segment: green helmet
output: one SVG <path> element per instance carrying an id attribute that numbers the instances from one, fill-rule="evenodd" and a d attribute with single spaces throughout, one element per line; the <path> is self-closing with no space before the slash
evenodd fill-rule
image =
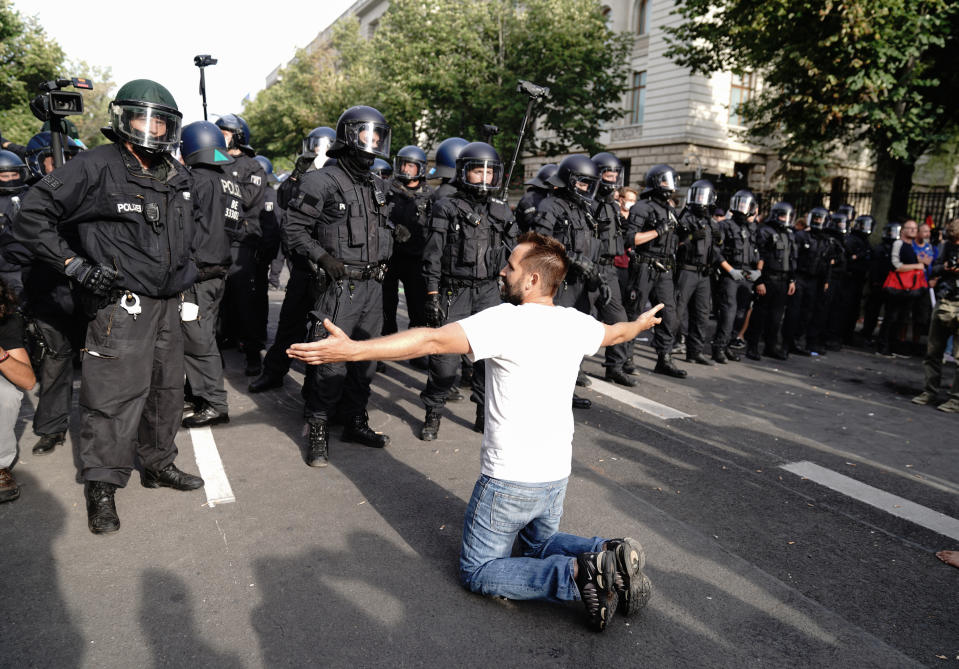
<path id="1" fill-rule="evenodd" d="M 151 151 L 162 152 L 172 151 L 177 145 L 179 141 L 182 116 L 173 97 L 165 87 L 153 81 L 145 79 L 139 79 L 128 82 L 120 88 L 110 106 L 111 128 L 118 139 L 128 141 L 134 145 Z"/>

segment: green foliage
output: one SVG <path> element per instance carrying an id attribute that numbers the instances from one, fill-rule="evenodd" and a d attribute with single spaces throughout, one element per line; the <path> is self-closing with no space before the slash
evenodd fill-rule
<path id="1" fill-rule="evenodd" d="M 56 42 L 48 38 L 34 17 L 24 18 L 14 9 L 10 0 L 0 0 L 0 129 L 5 139 L 24 144 L 39 129 L 40 124 L 28 108 L 29 101 L 38 94 L 38 84 L 56 78 L 64 59 L 64 53 Z"/>
<path id="2" fill-rule="evenodd" d="M 99 129 L 110 124 L 109 111 L 109 104 L 112 100 L 115 92 L 116 83 L 113 79 L 112 69 L 108 67 L 91 66 L 84 61 L 78 61 L 69 65 L 64 76 L 73 76 L 89 78 L 92 82 L 94 87 L 92 91 L 81 91 L 84 103 L 84 114 L 68 117 L 77 127 L 81 141 L 89 148 L 109 142 Z"/>

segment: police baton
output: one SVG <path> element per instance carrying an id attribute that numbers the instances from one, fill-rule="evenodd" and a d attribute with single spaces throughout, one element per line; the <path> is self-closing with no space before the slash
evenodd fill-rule
<path id="1" fill-rule="evenodd" d="M 507 174 L 500 193 L 500 199 L 506 201 L 508 194 L 508 188 L 511 178 L 513 170 L 518 159 L 524 134 L 536 101 L 549 96 L 549 87 L 540 86 L 528 81 L 520 80 L 517 87 L 517 92 L 524 93 L 529 96 L 529 100 L 519 133 L 517 142 Z"/>
<path id="2" fill-rule="evenodd" d="M 202 98 L 204 121 L 208 120 L 205 81 L 205 67 L 217 64 L 218 60 L 209 55 L 198 55 L 194 57 L 194 64 L 199 68 L 200 72 L 199 92 Z"/>

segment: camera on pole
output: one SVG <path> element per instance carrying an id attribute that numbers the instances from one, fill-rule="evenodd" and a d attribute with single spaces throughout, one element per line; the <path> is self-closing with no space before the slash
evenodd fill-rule
<path id="1" fill-rule="evenodd" d="M 65 116 L 82 114 L 84 110 L 82 94 L 78 92 L 61 90 L 68 85 L 83 90 L 93 90 L 93 83 L 90 79 L 74 77 L 58 79 L 41 83 L 39 87 L 42 93 L 33 99 L 29 105 L 31 110 L 35 117 L 44 122 L 50 122 L 51 142 L 51 151 L 55 169 L 65 163 L 62 134 L 64 134 L 64 127 L 61 121 Z"/>
<path id="2" fill-rule="evenodd" d="M 207 109 L 207 103 L 205 81 L 205 67 L 217 64 L 218 60 L 207 54 L 208 55 L 198 55 L 194 57 L 194 64 L 200 69 L 200 75 L 199 92 L 202 98 L 204 120 L 208 120 Z"/>
<path id="3" fill-rule="evenodd" d="M 500 199 L 506 201 L 508 194 L 508 189 L 514 167 L 518 159 L 525 131 L 533 110 L 534 105 L 537 100 L 545 98 L 549 96 L 549 87 L 540 86 L 528 81 L 520 80 L 517 87 L 517 92 L 526 94 L 529 98 L 529 100 L 519 133 L 516 145 L 509 168 L 500 193 Z"/>

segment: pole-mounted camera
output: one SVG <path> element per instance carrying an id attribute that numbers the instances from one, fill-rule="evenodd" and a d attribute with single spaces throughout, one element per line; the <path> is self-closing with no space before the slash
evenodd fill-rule
<path id="1" fill-rule="evenodd" d="M 202 98 L 204 120 L 208 120 L 207 109 L 206 89 L 205 84 L 205 67 L 217 64 L 218 60 L 207 54 L 205 55 L 198 55 L 194 57 L 194 64 L 200 69 L 200 75 L 199 92 Z"/>
<path id="2" fill-rule="evenodd" d="M 51 151 L 55 167 L 61 167 L 65 162 L 62 135 L 64 131 L 62 120 L 65 116 L 82 114 L 84 110 L 81 92 L 67 91 L 61 90 L 68 86 L 83 90 L 93 90 L 93 83 L 90 79 L 74 77 L 58 79 L 41 83 L 38 88 L 43 92 L 30 102 L 29 106 L 35 117 L 44 122 L 49 122 L 51 135 Z"/>
<path id="3" fill-rule="evenodd" d="M 528 122 L 531 116 L 535 102 L 549 96 L 549 87 L 541 86 L 525 80 L 519 80 L 516 92 L 525 94 L 530 97 L 519 133 L 516 146 L 514 152 L 507 174 L 500 193 L 500 199 L 506 201 L 508 194 L 508 189 L 511 176 L 520 152 L 522 142 Z"/>

